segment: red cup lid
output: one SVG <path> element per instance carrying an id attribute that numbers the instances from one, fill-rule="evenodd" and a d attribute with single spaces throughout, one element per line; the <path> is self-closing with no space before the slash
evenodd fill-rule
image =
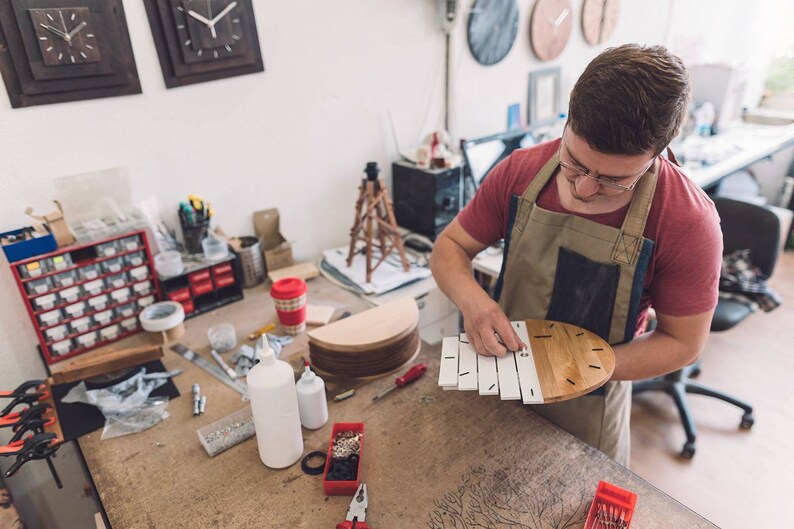
<path id="1" fill-rule="evenodd" d="M 307 285 L 302 279 L 293 277 L 291 278 L 285 278 L 277 281 L 272 285 L 270 293 L 273 298 L 285 300 L 297 298 L 307 292 Z"/>

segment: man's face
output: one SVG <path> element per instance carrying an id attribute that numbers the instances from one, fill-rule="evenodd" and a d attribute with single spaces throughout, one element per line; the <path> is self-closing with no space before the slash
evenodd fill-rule
<path id="1" fill-rule="evenodd" d="M 568 189 L 574 199 L 584 203 L 590 203 L 596 201 L 613 201 L 625 193 L 630 192 L 639 180 L 653 165 L 655 157 L 651 151 L 641 155 L 624 155 L 604 154 L 592 149 L 585 140 L 573 133 L 567 126 L 562 138 L 559 154 L 562 175 L 568 183 Z"/>

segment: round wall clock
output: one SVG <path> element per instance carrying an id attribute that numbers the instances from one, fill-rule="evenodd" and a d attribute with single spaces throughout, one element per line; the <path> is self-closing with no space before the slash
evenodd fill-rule
<path id="1" fill-rule="evenodd" d="M 612 33 L 617 25 L 620 9 L 620 0 L 585 0 L 582 13 L 582 27 L 585 40 L 592 45 L 603 43 Z"/>
<path id="2" fill-rule="evenodd" d="M 547 61 L 558 57 L 567 44 L 572 30 L 572 8 L 569 0 L 537 0 L 534 7 L 530 24 L 530 40 L 534 52 L 540 60 Z"/>
<path id="3" fill-rule="evenodd" d="M 501 61 L 508 53 L 512 47 L 517 35 L 519 12 L 516 0 L 476 0 L 468 19 L 467 32 L 467 39 L 470 50 L 477 61 L 484 65 L 493 65 Z"/>

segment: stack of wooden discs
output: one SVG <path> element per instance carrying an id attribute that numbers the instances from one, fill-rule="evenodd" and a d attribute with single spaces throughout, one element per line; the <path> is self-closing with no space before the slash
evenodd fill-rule
<path id="1" fill-rule="evenodd" d="M 419 312 L 415 300 L 410 297 L 403 297 L 394 301 L 318 328 L 307 333 L 309 344 L 311 363 L 316 368 L 330 374 L 349 377 L 364 377 L 380 375 L 396 370 L 409 361 L 418 351 L 420 343 L 418 328 Z"/>

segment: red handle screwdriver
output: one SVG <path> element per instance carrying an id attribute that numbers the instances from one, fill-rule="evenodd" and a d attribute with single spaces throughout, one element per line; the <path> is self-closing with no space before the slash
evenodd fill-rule
<path id="1" fill-rule="evenodd" d="M 427 364 L 421 363 L 413 366 L 403 375 L 395 379 L 395 384 L 391 386 L 374 397 L 373 401 L 379 400 L 391 391 L 397 388 L 401 388 L 412 382 L 413 382 L 420 378 L 427 370 Z"/>

